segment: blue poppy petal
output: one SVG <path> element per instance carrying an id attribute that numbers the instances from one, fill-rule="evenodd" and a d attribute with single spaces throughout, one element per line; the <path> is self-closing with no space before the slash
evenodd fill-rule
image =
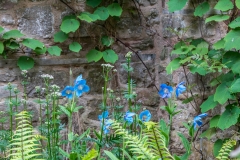
<path id="1" fill-rule="evenodd" d="M 90 89 L 91 88 L 87 85 L 84 85 L 83 90 L 83 92 L 88 92 Z"/>
<path id="2" fill-rule="evenodd" d="M 207 113 L 203 113 L 199 115 L 198 116 L 202 118 L 209 116 L 208 115 Z"/>

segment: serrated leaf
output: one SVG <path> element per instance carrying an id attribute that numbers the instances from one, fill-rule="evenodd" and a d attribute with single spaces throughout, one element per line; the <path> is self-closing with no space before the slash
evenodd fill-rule
<path id="1" fill-rule="evenodd" d="M 112 49 L 108 49 L 102 52 L 103 54 L 103 59 L 106 61 L 104 62 L 114 63 L 118 60 L 118 56 Z"/>
<path id="2" fill-rule="evenodd" d="M 3 30 L 4 32 L 4 28 L 0 26 L 0 34 Z"/>
<path id="3" fill-rule="evenodd" d="M 217 50 L 222 49 L 224 48 L 225 42 L 224 38 L 222 38 L 222 39 L 216 42 L 213 46 L 213 48 Z"/>
<path id="4" fill-rule="evenodd" d="M 213 150 L 214 157 L 217 157 L 221 148 L 222 148 L 223 142 L 221 139 L 219 139 L 214 143 Z"/>
<path id="5" fill-rule="evenodd" d="M 19 58 L 17 62 L 17 64 L 21 70 L 28 70 L 32 68 L 33 68 L 34 64 L 34 62 L 33 58 L 26 56 L 23 56 L 19 57 Z"/>
<path id="6" fill-rule="evenodd" d="M 38 54 L 42 54 L 46 53 L 47 49 L 46 47 L 40 48 L 37 47 L 34 51 L 36 51 L 34 52 Z"/>
<path id="7" fill-rule="evenodd" d="M 179 58 L 175 58 L 177 59 L 172 60 L 168 65 L 166 68 L 167 74 L 172 74 L 173 71 L 177 69 L 181 66 L 180 61 L 182 59 Z"/>
<path id="8" fill-rule="evenodd" d="M 224 46 L 226 50 L 229 50 L 234 49 L 239 50 L 240 48 L 240 44 L 239 46 L 240 42 L 240 28 L 239 28 L 232 30 L 227 33 L 224 39 L 225 41 L 225 46 Z"/>
<path id="9" fill-rule="evenodd" d="M 3 42 L 0 41 L 0 54 L 2 54 L 4 50 L 4 47 Z"/>
<path id="10" fill-rule="evenodd" d="M 233 5 L 231 1 L 232 0 L 219 0 L 217 4 L 215 5 L 214 9 L 220 10 L 223 11 L 227 11 L 231 9 L 233 9 L 234 6 Z"/>
<path id="11" fill-rule="evenodd" d="M 51 56 L 52 55 L 60 56 L 62 49 L 57 46 L 52 46 L 48 48 L 47 50 Z"/>
<path id="12" fill-rule="evenodd" d="M 92 14 L 87 12 L 83 12 L 77 17 L 80 19 L 89 23 L 93 22 L 100 18 L 97 14 Z"/>
<path id="13" fill-rule="evenodd" d="M 210 128 L 208 129 L 201 134 L 200 137 L 206 137 L 209 141 L 213 135 L 216 135 L 217 130 L 214 128 Z"/>
<path id="14" fill-rule="evenodd" d="M 210 7 L 209 3 L 208 2 L 204 2 L 199 5 L 197 7 L 194 12 L 194 16 L 198 16 L 201 17 L 206 13 L 209 11 Z"/>
<path id="15" fill-rule="evenodd" d="M 73 18 L 66 18 L 66 19 L 62 21 L 62 23 L 60 27 L 63 32 L 67 33 L 74 32 L 79 28 L 80 24 L 80 23 L 77 19 Z"/>
<path id="16" fill-rule="evenodd" d="M 169 0 L 168 5 L 169 11 L 172 12 L 179 10 L 180 10 L 186 5 L 187 1 L 188 0 Z"/>
<path id="17" fill-rule="evenodd" d="M 121 6 L 117 3 L 113 3 L 111 4 L 107 7 L 108 11 L 111 16 L 121 16 L 122 12 L 122 10 Z"/>
<path id="18" fill-rule="evenodd" d="M 229 128 L 230 126 L 234 125 L 238 122 L 238 118 L 240 113 L 240 109 L 236 106 L 233 105 L 233 104 L 229 104 L 231 105 L 226 106 L 226 110 L 224 112 L 220 117 L 218 124 L 218 127 L 222 130 Z"/>
<path id="19" fill-rule="evenodd" d="M 240 0 L 235 0 L 235 3 L 238 9 L 240 9 Z"/>
<path id="20" fill-rule="evenodd" d="M 25 35 L 23 34 L 18 30 L 10 30 L 12 31 L 5 32 L 2 37 L 4 39 L 16 38 L 20 38 Z"/>
<path id="21" fill-rule="evenodd" d="M 216 101 L 220 103 L 220 104 L 224 104 L 227 100 L 231 98 L 231 94 L 227 85 L 228 84 L 224 82 L 222 83 L 218 86 L 214 95 L 214 101 Z"/>
<path id="22" fill-rule="evenodd" d="M 38 40 L 32 39 L 26 38 L 28 39 L 24 39 L 22 42 L 22 44 L 29 48 L 33 49 L 34 51 L 37 47 L 42 49 L 44 46 L 44 44 Z"/>
<path id="23" fill-rule="evenodd" d="M 101 2 L 103 0 L 86 0 L 86 4 L 89 6 L 93 7 L 94 8 L 98 6 Z"/>
<path id="24" fill-rule="evenodd" d="M 219 22 L 222 21 L 226 20 L 230 18 L 230 16 L 226 15 L 216 15 L 206 18 L 205 23 L 207 23 L 213 21 Z"/>
<path id="25" fill-rule="evenodd" d="M 61 43 L 65 41 L 68 37 L 69 36 L 65 33 L 61 31 L 60 31 L 54 34 L 54 42 L 60 42 Z"/>
<path id="26" fill-rule="evenodd" d="M 100 17 L 97 19 L 101 20 L 105 20 L 109 17 L 109 13 L 107 8 L 105 7 L 98 7 L 94 12 L 94 14 L 98 15 Z"/>
<path id="27" fill-rule="evenodd" d="M 79 52 L 82 48 L 82 46 L 77 42 L 73 42 L 69 45 L 69 49 L 74 52 Z"/>
<path id="28" fill-rule="evenodd" d="M 234 81 L 230 88 L 230 90 L 233 94 L 234 93 L 240 92 L 240 79 L 239 78 L 235 81 Z"/>
<path id="29" fill-rule="evenodd" d="M 86 57 L 89 63 L 90 62 L 95 61 L 95 62 L 99 61 L 103 56 L 103 53 L 95 49 L 90 50 L 87 54 Z"/>
<path id="30" fill-rule="evenodd" d="M 235 29 L 235 28 L 240 27 L 240 17 L 237 17 L 236 19 L 232 21 L 229 25 L 230 28 Z"/>
<path id="31" fill-rule="evenodd" d="M 101 39 L 102 44 L 108 47 L 111 46 L 114 41 L 111 37 L 106 36 L 102 36 Z"/>
<path id="32" fill-rule="evenodd" d="M 207 112 L 207 111 L 216 107 L 218 103 L 214 101 L 214 96 L 212 95 L 210 96 L 209 96 L 207 100 L 202 103 L 200 107 L 201 109 L 201 111 L 202 113 Z"/>
<path id="33" fill-rule="evenodd" d="M 210 121 L 210 128 L 212 128 L 217 127 L 220 116 L 221 115 L 217 115 L 213 117 Z"/>

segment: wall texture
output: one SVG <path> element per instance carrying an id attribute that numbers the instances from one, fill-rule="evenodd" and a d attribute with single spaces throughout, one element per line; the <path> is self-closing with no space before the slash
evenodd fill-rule
<path id="1" fill-rule="evenodd" d="M 119 21 L 112 21 L 113 27 L 109 27 L 117 40 L 112 47 L 119 55 L 119 59 L 114 67 L 119 71 L 114 76 L 109 87 L 117 90 L 126 87 L 126 72 L 122 69 L 121 64 L 125 62 L 124 55 L 129 51 L 129 47 L 138 53 L 147 67 L 148 71 L 134 53 L 132 65 L 134 69 L 131 77 L 137 82 L 137 101 L 142 107 L 150 110 L 153 114 L 153 119 L 157 121 L 161 118 L 168 119 L 167 114 L 158 108 L 164 104 L 160 98 L 154 84 L 159 88 L 159 84 L 169 82 L 176 84 L 182 81 L 186 81 L 185 77 L 184 70 L 180 69 L 172 75 L 167 75 L 165 69 L 167 65 L 174 57 L 170 55 L 171 48 L 179 38 L 171 32 L 169 28 L 179 31 L 183 28 L 187 28 L 186 32 L 181 32 L 183 37 L 192 37 L 196 38 L 202 35 L 210 42 L 216 41 L 221 34 L 224 34 L 224 25 L 220 25 L 216 26 L 210 25 L 205 26 L 203 20 L 192 17 L 193 9 L 191 5 L 181 11 L 173 13 L 168 12 L 166 0 L 136 0 L 136 3 L 125 0 L 123 7 L 124 11 Z M 0 58 L 0 110 L 6 110 L 5 98 L 9 96 L 5 89 L 8 82 L 12 83 L 22 90 L 21 82 L 22 78 L 19 69 L 16 64 L 16 58 L 21 55 L 26 54 L 33 57 L 35 61 L 35 67 L 29 71 L 28 75 L 30 83 L 27 88 L 29 108 L 33 110 L 35 115 L 33 120 L 37 123 L 39 115 L 39 108 L 33 101 L 36 97 L 34 86 L 44 84 L 39 76 L 45 72 L 54 76 L 54 84 L 59 85 L 63 89 L 69 82 L 69 69 L 71 69 L 75 78 L 81 73 L 91 88 L 90 92 L 81 97 L 77 102 L 85 107 L 80 112 L 75 114 L 75 130 L 80 132 L 87 127 L 99 127 L 100 124 L 97 119 L 97 115 L 100 114 L 99 105 L 101 102 L 101 88 L 103 84 L 103 80 L 101 77 L 101 62 L 97 63 L 87 63 L 85 56 L 87 52 L 98 44 L 97 37 L 105 32 L 103 28 L 95 24 L 82 23 L 81 28 L 75 35 L 62 46 L 63 52 L 60 57 L 53 57 L 49 55 L 35 56 L 30 52 L 22 53 L 20 52 L 9 55 L 8 59 Z M 85 4 L 85 0 L 65 0 L 66 5 L 59 0 L 0 0 L 0 25 L 7 30 L 16 28 L 20 30 L 28 37 L 33 37 L 40 40 L 47 46 L 56 45 L 53 41 L 53 34 L 58 31 L 60 26 L 62 17 L 73 12 L 67 5 L 79 12 L 90 9 Z M 181 101 L 186 97 L 181 95 L 179 102 L 177 100 L 178 108 L 182 112 L 177 115 L 173 121 L 173 129 L 171 151 L 179 154 L 184 153 L 180 140 L 177 135 L 177 131 L 186 132 L 182 124 L 183 122 L 190 121 L 198 114 L 199 110 L 192 107 L 201 104 L 202 96 L 193 106 L 184 104 Z M 203 98 L 211 92 L 208 83 L 211 77 L 202 77 L 193 75 L 186 70 L 186 74 L 189 79 L 189 84 L 202 84 L 193 86 L 193 94 L 197 94 L 204 86 L 205 90 Z M 196 148 L 203 149 L 204 159 L 213 159 L 211 151 L 213 144 L 202 139 L 203 148 L 196 142 Z M 79 53 L 72 53 L 66 48 L 72 39 L 79 42 L 83 48 Z M 190 159 L 200 159 L 200 155 L 196 151 Z M 61 99 L 62 103 L 66 102 L 66 99 Z M 191 93 L 185 93 L 185 95 L 189 95 Z"/>

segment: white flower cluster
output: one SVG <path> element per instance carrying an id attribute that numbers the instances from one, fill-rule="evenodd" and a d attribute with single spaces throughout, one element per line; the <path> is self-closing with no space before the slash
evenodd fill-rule
<path id="1" fill-rule="evenodd" d="M 116 101 L 120 101 L 120 97 L 118 97 L 117 96 Z"/>
<path id="2" fill-rule="evenodd" d="M 111 68 L 115 67 L 109 64 L 101 64 L 102 67 Z"/>
<path id="3" fill-rule="evenodd" d="M 55 97 L 59 97 L 63 95 L 59 92 L 54 92 L 50 94 Z"/>
<path id="4" fill-rule="evenodd" d="M 23 103 L 24 103 L 28 102 L 24 99 L 21 99 L 22 104 Z"/>
<path id="5" fill-rule="evenodd" d="M 41 78 L 45 79 L 49 79 L 52 80 L 53 78 L 53 76 L 48 74 L 43 74 L 42 73 Z"/>
<path id="6" fill-rule="evenodd" d="M 23 75 L 25 75 L 29 72 L 26 70 L 22 70 L 21 73 Z"/>
<path id="7" fill-rule="evenodd" d="M 51 88 L 55 91 L 59 91 L 60 89 L 61 88 L 57 85 L 53 84 L 52 86 L 51 84 Z"/>
<path id="8" fill-rule="evenodd" d="M 117 72 L 117 69 L 113 69 L 113 72 Z"/>
<path id="9" fill-rule="evenodd" d="M 126 58 L 130 58 L 132 54 L 132 52 L 128 52 L 125 56 Z"/>

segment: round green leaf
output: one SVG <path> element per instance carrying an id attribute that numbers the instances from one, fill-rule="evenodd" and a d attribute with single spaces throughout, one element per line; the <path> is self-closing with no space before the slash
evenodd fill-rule
<path id="1" fill-rule="evenodd" d="M 172 12 L 179 10 L 181 10 L 186 4 L 188 0 L 169 0 L 168 5 L 169 11 Z"/>
<path id="2" fill-rule="evenodd" d="M 67 33 L 71 32 L 75 32 L 79 27 L 80 26 L 80 22 L 76 19 L 70 18 L 71 19 L 66 18 L 65 21 L 64 19 L 60 27 L 63 32 Z"/>
<path id="3" fill-rule="evenodd" d="M 2 38 L 5 39 L 15 38 L 19 38 L 25 35 L 23 34 L 18 30 L 12 30 L 4 33 Z"/>
<path id="4" fill-rule="evenodd" d="M 103 0 L 86 0 L 86 4 L 94 8 L 98 6 L 101 2 Z"/>
<path id="5" fill-rule="evenodd" d="M 231 104 L 227 106 L 226 105 L 226 110 L 224 112 L 220 117 L 218 124 L 218 127 L 222 130 L 229 128 L 230 126 L 235 125 L 238 121 L 239 116 L 240 112 L 240 109 L 238 107 Z"/>
<path id="6" fill-rule="evenodd" d="M 240 17 L 237 17 L 236 19 L 232 21 L 229 25 L 229 27 L 234 29 L 235 28 L 240 27 Z"/>
<path id="7" fill-rule="evenodd" d="M 48 48 L 47 50 L 51 56 L 52 55 L 60 56 L 62 49 L 57 46 L 52 46 Z"/>
<path id="8" fill-rule="evenodd" d="M 209 3 L 208 2 L 204 2 L 199 5 L 197 7 L 194 12 L 194 16 L 198 16 L 201 17 L 206 13 L 209 11 L 210 7 Z"/>
<path id="9" fill-rule="evenodd" d="M 214 157 L 217 157 L 221 148 L 222 148 L 223 142 L 223 140 L 219 139 L 214 143 L 213 151 Z"/>
<path id="10" fill-rule="evenodd" d="M 121 6 L 117 3 L 113 3 L 107 7 L 108 11 L 111 16 L 121 16 L 122 12 L 122 10 Z"/>
<path id="11" fill-rule="evenodd" d="M 83 12 L 77 17 L 80 19 L 89 23 L 90 23 L 97 20 L 98 18 L 99 20 L 99 16 L 96 14 L 91 14 L 87 12 Z"/>
<path id="12" fill-rule="evenodd" d="M 82 48 L 82 46 L 77 42 L 73 42 L 69 45 L 69 49 L 74 52 L 79 52 Z"/>
<path id="13" fill-rule="evenodd" d="M 104 62 L 114 63 L 118 60 L 118 56 L 112 49 L 108 49 L 104 51 L 103 54 L 103 59 L 106 61 Z"/>
<path id="14" fill-rule="evenodd" d="M 240 9 L 240 0 L 235 0 L 235 3 L 238 9 Z"/>
<path id="15" fill-rule="evenodd" d="M 107 8 L 103 7 L 99 7 L 94 11 L 94 15 L 95 14 L 99 16 L 99 20 L 105 20 L 109 17 L 109 13 Z"/>
<path id="16" fill-rule="evenodd" d="M 220 10 L 223 11 L 227 11 L 231 9 L 233 9 L 233 7 L 234 7 L 232 2 L 230 1 L 232 0 L 219 0 L 217 4 L 215 5 L 214 9 Z"/>
<path id="17" fill-rule="evenodd" d="M 103 56 L 103 53 L 97 50 L 93 49 L 91 50 L 87 53 L 86 57 L 89 63 L 90 62 L 95 61 L 96 62 L 100 60 Z"/>
<path id="18" fill-rule="evenodd" d="M 177 59 L 172 60 L 168 65 L 166 68 L 167 74 L 172 74 L 172 72 L 180 67 L 180 63 L 179 63 L 181 59 L 179 58 L 175 58 Z"/>
<path id="19" fill-rule="evenodd" d="M 33 49 L 34 50 L 38 47 L 39 48 L 43 48 L 44 46 L 45 45 L 41 42 L 37 40 L 33 39 L 27 39 L 29 38 L 25 39 L 22 41 L 22 44 L 29 48 Z"/>
<path id="20" fill-rule="evenodd" d="M 4 28 L 0 26 L 0 34 L 3 30 L 4 32 Z"/>
<path id="21" fill-rule="evenodd" d="M 224 47 L 225 41 L 226 40 L 222 39 L 218 41 L 213 45 L 213 48 L 217 50 L 225 48 Z"/>
<path id="22" fill-rule="evenodd" d="M 222 83 L 218 86 L 214 95 L 214 101 L 216 101 L 220 103 L 220 104 L 224 104 L 227 100 L 231 98 L 231 94 L 227 86 L 228 86 L 226 82 L 225 84 L 224 82 Z"/>
<path id="23" fill-rule="evenodd" d="M 4 47 L 3 42 L 0 41 L 0 54 L 2 54 L 4 50 Z"/>
<path id="24" fill-rule="evenodd" d="M 207 100 L 202 103 L 200 107 L 201 109 L 202 114 L 204 112 L 206 112 L 211 109 L 215 108 L 218 104 L 218 103 L 214 101 L 214 96 L 212 95 L 210 96 L 209 96 Z"/>
<path id="25" fill-rule="evenodd" d="M 26 56 L 23 56 L 19 57 L 19 58 L 17 62 L 17 64 L 21 70 L 28 70 L 32 68 L 33 68 L 34 64 L 34 62 L 33 58 Z"/>
<path id="26" fill-rule="evenodd" d="M 39 54 L 43 54 L 46 53 L 47 49 L 45 46 L 42 48 L 38 48 L 38 46 L 35 50 L 34 49 L 35 53 Z"/>
<path id="27" fill-rule="evenodd" d="M 112 44 L 114 40 L 110 37 L 106 36 L 102 36 L 101 39 L 102 44 L 108 47 Z"/>
<path id="28" fill-rule="evenodd" d="M 65 33 L 61 31 L 60 31 L 54 34 L 54 42 L 60 42 L 61 43 L 65 41 L 68 37 L 69 36 Z"/>
<path id="29" fill-rule="evenodd" d="M 216 15 L 206 18 L 205 23 L 207 23 L 213 21 L 219 22 L 222 21 L 229 19 L 231 17 L 228 15 Z"/>

